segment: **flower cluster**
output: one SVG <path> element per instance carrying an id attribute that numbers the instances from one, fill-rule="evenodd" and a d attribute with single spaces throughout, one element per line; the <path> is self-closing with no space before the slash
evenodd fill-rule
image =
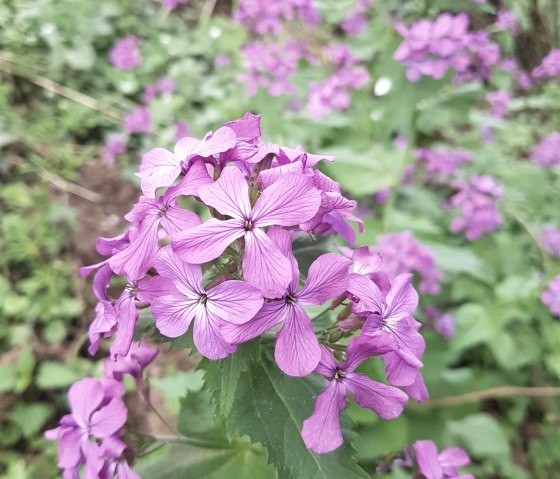
<path id="1" fill-rule="evenodd" d="M 424 311 L 427 319 L 430 320 L 434 329 L 441 337 L 445 339 L 449 339 L 454 334 L 455 330 L 455 319 L 451 315 L 447 313 L 443 313 L 436 308 L 431 306 L 427 306 Z"/>
<path id="2" fill-rule="evenodd" d="M 500 56 L 500 49 L 498 45 L 492 42 L 486 32 L 468 32 L 469 20 L 467 13 L 461 13 L 455 16 L 444 12 L 433 21 L 424 17 L 408 27 L 400 22 L 395 23 L 395 28 L 404 40 L 394 54 L 394 58 L 405 65 L 407 69 L 406 76 L 411 81 L 417 81 L 423 76 L 429 76 L 438 79 L 442 79 L 450 68 L 456 71 L 454 82 L 459 83 L 476 79 L 484 79 L 490 76 L 492 66 L 498 63 Z"/>
<path id="3" fill-rule="evenodd" d="M 284 22 L 297 20 L 309 26 L 317 25 L 321 21 L 321 17 L 319 13 L 315 8 L 311 0 L 287 0 L 276 2 L 271 2 L 267 0 L 242 0 L 234 16 L 235 20 L 245 27 L 249 31 L 262 35 L 269 33 L 274 35 L 278 35 L 282 33 Z"/>
<path id="4" fill-rule="evenodd" d="M 537 165 L 543 167 L 551 167 L 560 166 L 560 133 L 553 133 L 545 138 L 532 149 L 531 154 L 531 161 Z"/>
<path id="5" fill-rule="evenodd" d="M 383 257 L 383 262 L 382 269 L 391 279 L 402 273 L 410 273 L 414 272 L 418 273 L 420 277 L 419 288 L 421 292 L 429 294 L 437 294 L 441 288 L 439 283 L 443 274 L 436 266 L 434 256 L 431 251 L 420 243 L 411 231 L 404 231 L 399 233 L 393 233 L 377 236 L 377 246 Z"/>
<path id="6" fill-rule="evenodd" d="M 426 479 L 474 479 L 474 476 L 470 474 L 461 474 L 457 469 L 469 465 L 471 461 L 468 455 L 463 449 L 456 447 L 450 447 L 445 449 L 439 453 L 437 447 L 433 441 L 427 440 L 419 440 L 413 444 L 416 460 L 421 473 Z"/>
<path id="7" fill-rule="evenodd" d="M 149 110 L 146 106 L 140 106 L 135 109 L 125 117 L 123 125 L 124 131 L 128 134 L 141 133 L 150 134 L 152 131 L 152 127 L 151 114 Z"/>
<path id="8" fill-rule="evenodd" d="M 472 157 L 471 152 L 462 149 L 450 150 L 438 150 L 422 148 L 415 151 L 416 160 L 424 164 L 429 177 L 431 179 L 439 178 L 445 180 L 454 175 L 459 167 L 465 163 L 471 161 Z"/>
<path id="9" fill-rule="evenodd" d="M 512 97 L 510 93 L 504 90 L 497 90 L 487 94 L 486 99 L 490 106 L 490 115 L 499 118 L 504 118 L 507 114 L 509 105 L 512 99 Z"/>
<path id="10" fill-rule="evenodd" d="M 359 60 L 351 55 L 348 45 L 344 45 L 337 47 L 329 47 L 325 48 L 325 56 L 329 58 L 329 62 L 335 69 L 334 73 L 324 80 L 318 83 L 314 83 L 310 84 L 309 98 L 307 109 L 309 116 L 314 119 L 320 119 L 329 112 L 333 110 L 344 110 L 349 108 L 351 103 L 351 94 L 352 90 L 360 88 L 364 86 L 368 83 L 370 78 L 366 69 L 362 66 L 358 65 Z"/>
<path id="11" fill-rule="evenodd" d="M 143 102 L 146 104 L 153 102 L 156 98 L 158 93 L 167 94 L 172 94 L 175 90 L 176 86 L 172 79 L 168 77 L 161 77 L 156 83 L 147 85 L 144 90 L 142 97 Z"/>
<path id="12" fill-rule="evenodd" d="M 141 386 L 142 374 L 145 367 L 152 362 L 159 350 L 150 347 L 144 342 L 132 344 L 129 355 L 121 358 L 116 362 L 106 360 L 103 380 L 85 378 L 73 384 L 69 389 L 68 398 L 71 413 L 62 417 L 58 427 L 45 433 L 46 439 L 58 441 L 58 466 L 63 470 L 63 478 L 78 478 L 80 467 L 84 468 L 85 477 L 105 479 L 120 478 L 137 479 L 141 478 L 131 469 L 130 461 L 132 454 L 123 439 L 123 428 L 127 418 L 127 409 L 122 399 L 125 391 L 122 381 L 125 374 L 130 374 Z M 142 393 L 146 398 L 147 392 L 144 388 Z"/>
<path id="13" fill-rule="evenodd" d="M 541 231 L 541 243 L 544 250 L 553 256 L 560 256 L 560 230 L 554 227 L 549 225 L 544 225 Z"/>
<path id="14" fill-rule="evenodd" d="M 142 57 L 139 48 L 141 42 L 141 38 L 131 35 L 129 35 L 117 41 L 110 51 L 109 56 L 111 62 L 116 69 L 123 70 L 131 70 L 142 63 Z"/>
<path id="15" fill-rule="evenodd" d="M 542 63 L 533 70 L 532 73 L 533 78 L 540 80 L 545 80 L 551 78 L 558 77 L 560 74 L 560 49 L 554 49 L 549 52 L 549 54 L 543 59 Z"/>
<path id="16" fill-rule="evenodd" d="M 458 191 L 450 199 L 451 205 L 461 210 L 462 216 L 453 219 L 450 228 L 451 232 L 458 233 L 464 230 L 466 238 L 470 241 L 474 241 L 483 235 L 484 233 L 492 231 L 502 224 L 503 219 L 497 206 L 499 199 L 503 196 L 504 192 L 503 187 L 497 185 L 493 177 L 485 175 L 486 176 L 472 176 L 467 183 L 460 180 L 453 181 L 452 186 Z"/>
<path id="17" fill-rule="evenodd" d="M 354 4 L 353 8 L 349 11 L 346 17 L 341 24 L 341 27 L 347 36 L 354 36 L 364 31 L 367 25 L 367 15 L 368 11 L 374 4 L 376 0 L 357 0 Z"/>
<path id="18" fill-rule="evenodd" d="M 541 299 L 544 304 L 547 305 L 552 315 L 556 316 L 560 316 L 560 274 L 552 280 L 545 291 L 541 295 Z"/>
<path id="19" fill-rule="evenodd" d="M 514 35 L 518 35 L 520 27 L 518 18 L 514 13 L 508 10 L 498 10 L 496 21 L 494 25 L 497 30 L 502 31 L 510 31 Z"/>
<path id="20" fill-rule="evenodd" d="M 106 365 L 106 376 L 117 380 L 127 373 L 137 380 L 141 392 L 141 371 L 153 354 L 132 344 L 139 309 L 149 307 L 160 334 L 170 338 L 182 336 L 192 327 L 193 342 L 199 354 L 216 361 L 236 352 L 236 346 L 272 331 L 275 337 L 275 361 L 284 374 L 301 377 L 314 372 L 326 378 L 327 389 L 319 396 L 312 416 L 304 422 L 302 436 L 307 447 L 319 453 L 334 450 L 342 441 L 338 417 L 347 395 L 353 395 L 357 402 L 387 420 L 399 416 L 409 396 L 419 401 L 429 397 L 420 372 L 425 344 L 419 332 L 420 325 L 413 316 L 419 300 L 408 271 L 415 269 L 422 272 L 421 289 L 436 290 L 440 272 L 418 244 L 414 263 L 406 263 L 403 275 L 388 261 L 386 267 L 378 252 L 370 248 L 343 249 L 345 255 L 327 252 L 314 259 L 303 280 L 292 244 L 297 236 L 339 234 L 352 245 L 356 233 L 349 220 L 361 227 L 361 221 L 351 213 L 357 203 L 344 197 L 338 184 L 316 168 L 318 163 L 335 159 L 261 141 L 260 117 L 247 113 L 242 119 L 229 122 L 199 140 L 190 136 L 178 140 L 173 152 L 157 147 L 144 155 L 138 173 L 143 194 L 125 218 L 130 227 L 116 238 L 98 238 L 97 251 L 107 258 L 80 271 L 84 277 L 94 271 L 93 291 L 98 300 L 95 318 L 89 329 L 91 354 L 96 352 L 102 339 L 115 336 Z M 306 308 L 330 302 L 329 309 L 343 308 L 330 332 L 317 332 Z M 354 369 L 371 356 L 381 356 L 390 386 L 374 381 Z M 211 218 L 204 220 L 190 210 L 182 208 L 179 197 L 195 202 L 207 209 Z M 116 299 L 108 295 L 112 276 L 122 276 L 127 284 Z M 356 330 L 361 332 L 346 344 L 333 345 Z M 407 251 L 399 251 L 403 260 L 412 255 Z M 339 362 L 341 351 L 346 351 L 345 359 Z"/>

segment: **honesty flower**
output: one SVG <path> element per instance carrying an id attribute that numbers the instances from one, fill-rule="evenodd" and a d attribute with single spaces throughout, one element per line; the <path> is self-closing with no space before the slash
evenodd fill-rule
<path id="1" fill-rule="evenodd" d="M 265 233 L 264 228 L 273 225 L 289 227 L 305 222 L 314 216 L 318 209 L 321 201 L 321 196 L 318 190 L 314 187 L 311 179 L 302 175 L 292 174 L 284 176 L 263 191 L 253 207 L 250 203 L 247 182 L 242 172 L 235 165 L 224 169 L 219 179 L 213 184 L 200 188 L 198 194 L 204 203 L 230 219 L 220 220 L 213 218 L 200 225 L 172 237 L 172 247 L 185 261 L 196 264 L 207 262 L 219 257 L 230 244 L 239 238 L 244 237 L 245 250 L 243 260 L 243 274 L 246 281 L 260 288 L 265 297 L 279 297 L 283 295 L 291 279 L 289 260 L 284 256 Z"/>
<path id="2" fill-rule="evenodd" d="M 552 280 L 545 291 L 541 295 L 541 300 L 544 304 L 548 306 L 551 314 L 555 316 L 560 316 L 560 274 Z"/>
<path id="3" fill-rule="evenodd" d="M 58 466 L 65 470 L 65 477 L 76 477 L 81 464 L 86 463 L 86 477 L 99 477 L 99 472 L 103 466 L 103 459 L 98 441 L 107 439 L 115 435 L 123 426 L 127 418 L 127 409 L 120 397 L 124 392 L 124 387 L 116 388 L 113 384 L 107 383 L 91 378 L 86 378 L 73 384 L 69 389 L 68 396 L 71 412 L 60 420 L 60 426 L 45 433 L 46 438 L 50 440 L 58 440 Z"/>
<path id="4" fill-rule="evenodd" d="M 110 266 L 116 274 L 125 275 L 131 280 L 137 280 L 143 277 L 152 265 L 158 246 L 160 226 L 169 236 L 201 224 L 199 217 L 193 212 L 180 208 L 177 202 L 177 197 L 191 195 L 196 196 L 201 187 L 213 183 L 203 162 L 196 162 L 188 171 L 184 178 L 175 186 L 167 189 L 163 196 L 153 199 L 143 195 L 139 201 L 125 217 L 129 222 L 133 223 L 134 228 L 130 244 L 127 248 L 114 255 L 109 261 Z"/>
<path id="5" fill-rule="evenodd" d="M 459 167 L 465 163 L 471 161 L 472 157 L 472 153 L 466 150 L 461 149 L 449 150 L 438 150 L 423 148 L 415 150 L 415 155 L 416 159 L 423 163 L 430 178 L 440 177 L 442 179 L 446 179 L 454 175 Z"/>
<path id="6" fill-rule="evenodd" d="M 211 359 L 221 359 L 235 351 L 235 347 L 227 343 L 220 332 L 220 324 L 225 322 L 239 324 L 245 323 L 255 316 L 263 304 L 263 299 L 258 289 L 243 281 L 229 280 L 209 289 L 205 289 L 202 283 L 202 271 L 199 265 L 185 263 L 167 245 L 158 254 L 156 260 L 156 269 L 160 275 L 173 281 L 177 292 L 158 297 L 153 303 L 151 307 L 158 330 L 164 335 L 170 337 L 182 336 L 187 330 L 194 319 L 193 336 L 195 345 L 201 354 Z"/>
<path id="7" fill-rule="evenodd" d="M 132 70 L 136 66 L 142 63 L 142 59 L 139 48 L 141 42 L 141 38 L 131 35 L 129 35 L 117 41 L 110 51 L 109 56 L 111 62 L 116 69 L 123 70 Z"/>
<path id="8" fill-rule="evenodd" d="M 560 230 L 550 225 L 544 225 L 541 231 L 541 241 L 543 249 L 553 256 L 560 256 Z"/>
<path id="9" fill-rule="evenodd" d="M 460 474 L 456 469 L 466 466 L 471 462 L 469 457 L 463 449 L 456 447 L 445 448 L 439 455 L 435 442 L 428 440 L 421 440 L 415 442 L 413 446 L 420 471 L 427 479 L 474 479 L 474 476 L 469 474 Z"/>
<path id="10" fill-rule="evenodd" d="M 560 75 L 560 49 L 552 49 L 548 54 L 543 60 L 542 63 L 533 70 L 532 73 L 533 78 L 540 80 L 556 77 Z"/>
<path id="11" fill-rule="evenodd" d="M 303 306 L 319 305 L 344 293 L 348 283 L 347 271 L 351 261 L 335 253 L 329 253 L 319 256 L 310 267 L 305 285 L 299 288 L 299 272 L 296 261 L 291 252 L 291 237 L 289 232 L 276 228 L 270 231 L 269 235 L 282 252 L 291 262 L 291 280 L 283 297 L 278 301 L 267 302 L 252 320 L 243 324 L 227 324 L 222 327 L 224 338 L 230 342 L 238 344 L 254 338 L 282 322 L 282 327 L 276 335 L 275 359 L 279 366 L 286 374 L 294 376 L 304 376 L 310 373 L 317 365 L 321 355 L 317 338 L 314 333 L 312 323 Z"/>
<path id="12" fill-rule="evenodd" d="M 207 158 L 215 154 L 223 152 L 235 146 L 236 140 L 235 134 L 230 128 L 222 127 L 214 133 L 209 132 L 202 141 L 191 137 L 184 137 L 177 142 L 173 153 L 163 148 L 154 148 L 144 155 L 137 176 L 141 178 L 141 187 L 144 195 L 150 198 L 155 198 L 156 188 L 170 186 L 182 172 L 186 172 L 195 158 Z"/>
<path id="13" fill-rule="evenodd" d="M 143 133 L 148 134 L 152 133 L 151 115 L 149 110 L 146 106 L 142 106 L 137 108 L 127 115 L 124 119 L 124 123 L 123 127 L 125 132 L 130 134 L 137 133 Z"/>
<path id="14" fill-rule="evenodd" d="M 313 414 L 303 422 L 302 437 L 307 447 L 317 453 L 327 453 L 339 447 L 343 441 L 340 425 L 339 417 L 345 405 L 345 398 L 350 394 L 354 396 L 356 403 L 362 407 L 370 409 L 383 419 L 392 419 L 397 417 L 401 414 L 408 399 L 407 395 L 397 388 L 385 385 L 369 378 L 364 374 L 354 372 L 357 367 L 369 357 L 382 354 L 392 350 L 397 347 L 392 338 L 380 331 L 369 337 L 358 337 L 353 339 L 348 343 L 345 362 L 337 363 L 329 350 L 321 345 L 321 358 L 315 372 L 325 377 L 327 385 L 326 389 L 317 397 Z"/>
<path id="15" fill-rule="evenodd" d="M 555 132 L 545 138 L 532 149 L 531 154 L 531 161 L 535 164 L 542 167 L 556 167 L 560 166 L 560 133 Z"/>

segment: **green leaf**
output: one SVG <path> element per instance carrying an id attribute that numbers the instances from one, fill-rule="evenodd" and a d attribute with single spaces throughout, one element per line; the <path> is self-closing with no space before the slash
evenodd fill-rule
<path id="1" fill-rule="evenodd" d="M 425 243 L 426 246 L 434 253 L 437 265 L 443 270 L 449 273 L 460 273 L 467 274 L 487 282 L 493 281 L 491 275 L 483 260 L 478 257 L 471 251 L 465 248 L 451 246 L 439 244 Z"/>
<path id="2" fill-rule="evenodd" d="M 269 360 L 263 356 L 261 361 L 253 364 L 239 379 L 236 395 L 232 409 L 227 419 L 228 434 L 248 435 L 252 441 L 259 442 L 268 450 L 269 459 L 277 468 L 279 477 L 284 479 L 297 478 L 316 479 L 339 478 L 352 479 L 369 477 L 358 465 L 351 454 L 351 449 L 346 445 L 329 454 L 319 455 L 313 453 L 306 448 L 301 437 L 302 421 L 312 414 L 314 398 L 317 393 L 317 385 L 308 378 L 297 378 L 286 376 Z"/>
<path id="3" fill-rule="evenodd" d="M 53 407 L 48 404 L 42 403 L 37 403 L 27 404 L 23 403 L 17 405 L 12 416 L 13 422 L 19 426 L 24 437 L 28 438 L 39 432 L 45 423 L 53 414 Z"/>
<path id="4" fill-rule="evenodd" d="M 218 423 L 214 405 L 210 393 L 206 388 L 199 391 L 189 391 L 186 397 L 181 400 L 181 407 L 178 419 L 178 431 L 185 436 L 220 442 L 227 443 L 224 429 L 222 424 Z"/>
<path id="5" fill-rule="evenodd" d="M 448 429 L 451 436 L 459 443 L 464 445 L 469 452 L 476 456 L 482 457 L 505 456 L 509 455 L 509 446 L 507 438 L 499 423 L 491 416 L 484 413 L 470 415 L 460 421 L 453 421 L 449 424 Z"/>

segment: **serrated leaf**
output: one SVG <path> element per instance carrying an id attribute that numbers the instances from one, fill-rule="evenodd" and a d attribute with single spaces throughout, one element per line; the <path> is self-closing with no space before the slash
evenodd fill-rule
<path id="1" fill-rule="evenodd" d="M 284 479 L 296 478 L 317 479 L 347 479 L 368 478 L 369 476 L 357 463 L 351 455 L 351 449 L 346 445 L 329 454 L 319 455 L 307 450 L 301 438 L 301 431 L 303 420 L 311 415 L 315 396 L 318 390 L 314 381 L 308 378 L 297 378 L 286 376 L 269 360 L 263 356 L 261 361 L 253 364 L 240 378 L 233 407 L 227 419 L 227 427 L 229 434 L 248 435 L 252 441 L 259 442 L 268 450 L 269 461 L 275 465 L 278 471 L 278 476 Z"/>

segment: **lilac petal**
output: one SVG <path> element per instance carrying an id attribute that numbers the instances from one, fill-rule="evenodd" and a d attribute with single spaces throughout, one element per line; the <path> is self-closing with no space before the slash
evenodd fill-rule
<path id="1" fill-rule="evenodd" d="M 141 196 L 138 201 L 133 207 L 124 217 L 128 222 L 133 223 L 139 224 L 149 215 L 157 215 L 159 211 L 158 208 L 158 201 L 154 199 L 147 198 L 146 196 Z"/>
<path id="2" fill-rule="evenodd" d="M 185 196 L 189 195 L 194 196 L 198 196 L 198 192 L 201 187 L 212 184 L 213 181 L 208 172 L 206 165 L 203 161 L 196 161 L 191 165 L 183 179 L 176 185 L 167 189 L 163 197 L 164 203 L 169 203 L 179 196 Z"/>
<path id="3" fill-rule="evenodd" d="M 245 138 L 257 138 L 261 136 L 261 130 L 260 123 L 261 115 L 255 115 L 247 111 L 242 118 L 238 120 L 231 121 L 224 124 L 224 126 L 229 128 L 233 130 L 238 137 Z"/>
<path id="4" fill-rule="evenodd" d="M 68 394 L 68 400 L 73 417 L 78 424 L 83 427 L 87 427 L 89 424 L 90 417 L 94 411 L 98 408 L 102 401 L 104 396 L 103 389 L 101 382 L 92 378 L 85 378 L 73 384 L 70 388 Z"/>
<path id="5" fill-rule="evenodd" d="M 115 251 L 119 251 L 125 248 L 129 243 L 129 230 L 120 235 L 110 238 L 98 237 L 96 241 L 96 250 L 100 255 L 104 256 L 108 256 L 113 255 Z"/>
<path id="6" fill-rule="evenodd" d="M 386 354 L 381 357 L 386 364 L 386 373 L 388 382 L 395 386 L 411 386 L 416 381 L 418 373 L 418 368 L 409 365 L 404 359 L 394 352 Z"/>
<path id="7" fill-rule="evenodd" d="M 312 415 L 304 421 L 301 433 L 304 442 L 307 448 L 312 451 L 321 454 L 330 452 L 336 449 L 341 445 L 343 441 L 340 424 L 340 414 L 344 408 L 346 392 L 344 385 L 337 381 L 332 381 L 322 393 L 318 395 Z"/>
<path id="8" fill-rule="evenodd" d="M 470 464 L 471 462 L 470 458 L 466 452 L 462 448 L 456 447 L 451 447 L 443 450 L 438 456 L 440 465 L 444 468 L 458 468 L 466 466 Z"/>
<path id="9" fill-rule="evenodd" d="M 164 231 L 169 235 L 173 235 L 189 229 L 202 223 L 198 215 L 188 210 L 172 206 L 165 213 L 161 218 L 161 222 L 160 223 Z"/>
<path id="10" fill-rule="evenodd" d="M 261 227 L 273 225 L 286 226 L 292 226 L 305 222 L 314 216 L 321 204 L 321 194 L 313 185 L 312 178 L 297 174 L 288 174 L 264 190 L 254 206 L 252 216 L 254 225 Z"/>
<path id="11" fill-rule="evenodd" d="M 91 265 L 85 266 L 79 268 L 79 274 L 82 279 L 84 279 L 88 277 L 91 273 L 91 272 L 96 270 L 100 268 L 104 265 L 108 263 L 108 259 L 99 262 Z"/>
<path id="12" fill-rule="evenodd" d="M 183 296 L 173 296 L 169 295 L 157 298 L 152 304 L 151 310 L 154 317 L 156 326 L 160 333 L 168 337 L 179 337 L 186 333 L 190 325 L 200 306 L 199 300 L 188 300 Z"/>
<path id="13" fill-rule="evenodd" d="M 429 399 L 429 394 L 427 389 L 423 377 L 418 369 L 416 372 L 416 377 L 413 383 L 409 385 L 404 388 L 406 393 L 411 397 L 417 401 L 422 402 Z"/>
<path id="14" fill-rule="evenodd" d="M 319 362 L 314 372 L 323 376 L 326 378 L 332 378 L 338 366 L 337 363 L 330 350 L 328 350 L 325 346 L 321 345 L 321 357 Z"/>
<path id="15" fill-rule="evenodd" d="M 101 470 L 104 464 L 104 459 L 102 456 L 102 448 L 97 444 L 90 441 L 86 441 L 82 446 L 85 458 L 85 465 L 84 470 L 83 479 L 99 479 Z"/>
<path id="16" fill-rule="evenodd" d="M 138 311 L 133 297 L 125 291 L 121 296 L 116 304 L 116 308 L 118 316 L 118 328 L 115 340 L 111 346 L 110 351 L 114 359 L 116 359 L 117 355 L 125 356 L 127 355 L 134 336 L 134 331 L 138 317 Z"/>
<path id="17" fill-rule="evenodd" d="M 188 162 L 193 156 L 200 156 L 206 158 L 216 154 L 224 152 L 235 146 L 236 140 L 236 136 L 233 130 L 227 127 L 222 127 L 215 132 L 210 136 L 207 135 L 204 140 L 200 141 L 196 139 L 188 137 L 179 140 L 175 147 L 175 156 L 182 162 Z"/>
<path id="18" fill-rule="evenodd" d="M 392 284 L 391 288 L 386 297 L 387 309 L 385 317 L 397 320 L 412 315 L 418 304 L 418 295 L 411 283 L 413 276 L 410 274 L 400 274 L 395 279 Z"/>
<path id="19" fill-rule="evenodd" d="M 232 344 L 238 344 L 246 342 L 259 336 L 272 328 L 284 320 L 284 315 L 286 311 L 286 302 L 283 300 L 264 304 L 260 310 L 253 319 L 243 324 L 225 323 L 221 324 L 220 328 L 223 338 L 228 342 Z"/>
<path id="20" fill-rule="evenodd" d="M 98 438 L 103 438 L 111 436 L 119 430 L 125 423 L 127 419 L 127 409 L 123 401 L 116 398 L 111 400 L 108 404 L 92 414 L 90 424 L 90 434 Z"/>
<path id="21" fill-rule="evenodd" d="M 110 267 L 106 262 L 97 272 L 94 277 L 92 284 L 92 288 L 94 293 L 98 300 L 103 301 L 108 301 L 107 293 L 106 292 L 110 284 L 111 279 L 113 275 L 113 272 Z"/>
<path id="22" fill-rule="evenodd" d="M 244 235 L 244 231 L 243 223 L 237 219 L 222 221 L 212 218 L 202 224 L 183 232 L 172 236 L 172 249 L 185 261 L 195 264 L 199 264 L 210 261 L 220 256 L 223 252 L 232 242 Z"/>
<path id="23" fill-rule="evenodd" d="M 345 376 L 344 381 L 348 389 L 354 396 L 356 401 L 361 407 L 368 408 L 384 419 L 392 419 L 397 417 L 401 414 L 408 399 L 408 397 L 404 392 L 397 388 L 374 381 L 364 374 L 358 373 L 350 373 Z"/>
<path id="24" fill-rule="evenodd" d="M 277 166 L 260 172 L 258 178 L 258 183 L 261 189 L 266 189 L 277 181 L 284 176 L 291 173 L 300 174 L 304 174 L 304 166 L 303 162 L 297 162 L 293 163 L 289 163 L 285 165 Z"/>
<path id="25" fill-rule="evenodd" d="M 400 320 L 393 324 L 385 326 L 395 337 L 399 345 L 399 349 L 395 352 L 404 359 L 410 366 L 418 368 L 423 366 L 420 358 L 425 348 L 425 341 L 421 334 L 417 331 L 405 320 Z"/>
<path id="26" fill-rule="evenodd" d="M 311 265 L 308 273 L 306 282 L 302 289 L 297 293 L 298 302 L 303 305 L 320 305 L 327 301 L 340 295 L 346 291 L 348 284 L 348 269 L 351 264 L 351 260 L 335 253 L 328 253 L 318 257 Z"/>
<path id="27" fill-rule="evenodd" d="M 95 308 L 96 315 L 88 330 L 90 345 L 88 349 L 89 354 L 93 355 L 98 351 L 99 341 L 102 337 L 106 337 L 114 332 L 117 326 L 117 313 L 113 305 L 107 301 L 100 301 Z"/>
<path id="28" fill-rule="evenodd" d="M 443 479 L 444 475 L 438 460 L 438 453 L 437 448 L 434 442 L 429 440 L 419 440 L 414 443 L 413 447 L 416 455 L 416 459 L 421 472 L 427 479 Z"/>
<path id="29" fill-rule="evenodd" d="M 242 265 L 243 272 L 245 280 L 251 284 L 259 288 L 264 296 L 268 298 L 275 298 L 283 296 L 292 278 L 290 261 L 285 257 L 266 234 L 263 230 L 257 228 L 245 233 L 245 252 Z"/>
<path id="30" fill-rule="evenodd" d="M 76 428 L 64 428 L 60 435 L 58 445 L 58 466 L 61 468 L 68 469 L 77 468 L 82 460 L 80 431 Z"/>
<path id="31" fill-rule="evenodd" d="M 213 360 L 222 359 L 235 352 L 236 347 L 226 342 L 222 336 L 220 329 L 220 319 L 215 316 L 206 308 L 199 308 L 193 328 L 193 338 L 195 346 L 202 355 Z"/>
<path id="32" fill-rule="evenodd" d="M 282 327 L 276 335 L 275 358 L 278 365 L 283 372 L 291 376 L 306 376 L 315 370 L 321 358 L 321 349 L 317 338 L 314 333 L 311 321 L 304 310 L 296 304 L 291 304 L 287 303 L 284 323 Z"/>
<path id="33" fill-rule="evenodd" d="M 354 265 L 353 269 L 355 273 L 365 275 L 372 273 L 380 269 L 383 262 L 381 254 L 374 249 L 367 246 L 363 246 L 356 249 L 352 254 L 352 258 Z"/>
<path id="34" fill-rule="evenodd" d="M 214 208 L 221 214 L 233 217 L 244 221 L 249 218 L 251 211 L 251 207 L 248 192 L 248 185 L 244 175 L 236 166 L 231 166 L 225 168 L 222 172 L 220 178 L 214 183 L 199 189 L 199 196 L 205 204 Z"/>
<path id="35" fill-rule="evenodd" d="M 299 282 L 299 270 L 297 261 L 292 252 L 292 236 L 290 232 L 280 227 L 273 226 L 268 231 L 268 236 L 276 246 L 291 263 L 292 279 L 288 287 L 289 291 L 294 291 L 297 289 Z"/>
<path id="36" fill-rule="evenodd" d="M 371 335 L 361 335 L 350 340 L 347 347 L 346 361 L 341 365 L 341 369 L 347 372 L 352 372 L 364 361 L 373 356 L 377 356 L 398 349 L 398 344 L 391 334 L 381 331 L 379 331 Z"/>
<path id="37" fill-rule="evenodd" d="M 381 313 L 384 309 L 384 299 L 382 294 L 376 284 L 367 277 L 357 274 L 349 274 L 348 292 L 357 298 L 361 301 L 356 305 L 357 313 L 369 312 L 374 313 Z"/>
<path id="38" fill-rule="evenodd" d="M 160 276 L 156 276 L 152 277 L 147 277 L 139 281 L 138 284 L 136 297 L 138 301 L 146 303 L 151 303 L 160 296 L 177 294 L 177 291 L 172 280 L 168 278 Z"/>
<path id="39" fill-rule="evenodd" d="M 130 467 L 126 460 L 122 460 L 118 462 L 116 472 L 116 479 L 142 479 L 135 471 L 133 471 Z"/>
<path id="40" fill-rule="evenodd" d="M 159 274 L 172 280 L 178 291 L 188 298 L 194 300 L 198 300 L 205 291 L 202 285 L 202 271 L 200 265 L 196 264 L 190 264 L 183 261 L 173 250 L 170 246 L 166 246 L 159 251 L 155 260 L 155 265 Z"/>
<path id="41" fill-rule="evenodd" d="M 180 174 L 181 170 L 180 160 L 172 153 L 162 148 L 154 148 L 144 155 L 139 170 L 135 175 L 141 178 L 141 187 L 144 194 L 150 198 L 155 198 L 155 194 L 158 187 L 163 187 L 171 185 Z"/>
<path id="42" fill-rule="evenodd" d="M 138 237 L 124 250 L 118 253 L 108 261 L 112 269 L 116 274 L 126 276 L 131 280 L 137 280 L 143 277 L 152 265 L 156 253 L 158 249 L 158 231 L 160 219 L 156 216 L 152 217 L 151 216 L 144 219 L 142 231 Z"/>
<path id="43" fill-rule="evenodd" d="M 207 292 L 207 302 L 206 306 L 212 316 L 218 317 L 221 320 L 232 323 L 242 324 L 252 319 L 261 308 L 263 304 L 263 298 L 260 290 L 244 281 L 231 280 L 221 283 Z"/>

